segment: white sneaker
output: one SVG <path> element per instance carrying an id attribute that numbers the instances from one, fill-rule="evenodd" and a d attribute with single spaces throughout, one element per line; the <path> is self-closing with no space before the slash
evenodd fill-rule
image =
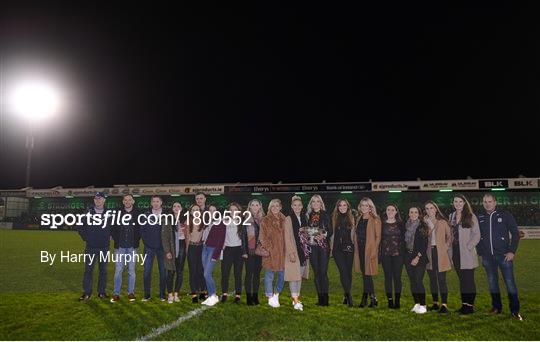
<path id="1" fill-rule="evenodd" d="M 204 302 L 203 300 L 202 304 L 208 306 L 212 306 L 216 305 L 219 301 L 219 297 L 215 294 L 211 296 L 209 296 Z"/>
<path id="2" fill-rule="evenodd" d="M 427 309 L 425 305 L 424 306 L 420 305 L 419 305 L 418 309 L 415 312 L 415 313 L 420 314 L 425 314 L 427 311 Z"/>
<path id="3" fill-rule="evenodd" d="M 180 299 L 176 293 L 174 296 L 174 302 L 180 302 Z"/>
<path id="4" fill-rule="evenodd" d="M 171 295 L 169 295 L 168 298 L 168 303 L 171 304 L 173 303 L 174 299 L 175 298 Z"/>
<path id="5" fill-rule="evenodd" d="M 420 305 L 421 304 L 416 303 L 412 309 L 409 311 L 414 312 L 416 312 L 418 309 Z"/>
<path id="6" fill-rule="evenodd" d="M 275 308 L 280 307 L 279 300 L 279 295 L 277 294 L 275 294 L 271 297 L 270 298 L 269 296 L 268 303 L 270 306 Z"/>
<path id="7" fill-rule="evenodd" d="M 303 311 L 303 304 L 300 302 L 296 302 L 298 303 L 294 304 L 294 309 L 296 310 Z"/>
<path id="8" fill-rule="evenodd" d="M 275 307 L 280 307 L 279 298 L 279 294 L 274 294 L 274 296 L 273 296 L 275 299 Z"/>
<path id="9" fill-rule="evenodd" d="M 208 303 L 208 306 L 212 306 L 216 305 L 220 301 L 218 296 L 216 295 L 214 295 L 210 297 L 212 298 L 212 299 L 210 303 Z"/>

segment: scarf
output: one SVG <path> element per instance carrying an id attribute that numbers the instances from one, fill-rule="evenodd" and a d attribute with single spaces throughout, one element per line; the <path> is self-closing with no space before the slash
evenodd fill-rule
<path id="1" fill-rule="evenodd" d="M 414 240 L 414 236 L 417 229 L 420 223 L 418 219 L 412 222 L 409 218 L 406 223 L 405 239 L 407 250 L 413 250 Z"/>

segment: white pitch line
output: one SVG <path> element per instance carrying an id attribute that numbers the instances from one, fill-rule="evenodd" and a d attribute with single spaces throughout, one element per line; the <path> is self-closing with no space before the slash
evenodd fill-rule
<path id="1" fill-rule="evenodd" d="M 203 306 L 189 312 L 185 315 L 180 317 L 176 320 L 172 322 L 153 329 L 150 333 L 137 339 L 139 341 L 143 341 L 150 340 L 178 326 L 183 322 L 190 319 L 195 316 L 199 315 L 205 310 L 209 308 L 208 306 Z"/>

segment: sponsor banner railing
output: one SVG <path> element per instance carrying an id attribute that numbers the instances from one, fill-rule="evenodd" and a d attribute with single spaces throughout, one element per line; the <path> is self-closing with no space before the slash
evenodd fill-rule
<path id="1" fill-rule="evenodd" d="M 317 183 L 309 184 L 311 183 L 299 184 L 272 184 L 249 186 L 240 185 L 226 186 L 224 190 L 228 193 L 267 193 L 312 192 L 330 192 L 353 191 L 371 191 L 371 183 L 366 182 L 364 183 Z"/>
<path id="2" fill-rule="evenodd" d="M 93 187 L 79 188 L 67 188 L 57 187 L 49 189 L 30 189 L 0 190 L 0 197 L 90 197 L 99 191 L 112 196 L 119 196 L 127 194 L 138 196 L 163 195 L 191 195 L 201 192 L 208 194 L 241 193 L 280 193 L 309 192 L 366 192 L 373 191 L 377 192 L 388 191 L 392 192 L 409 191 L 461 191 L 475 190 L 536 189 L 540 189 L 540 178 L 511 178 L 509 179 L 486 179 L 476 180 L 472 179 L 456 180 L 429 180 L 382 182 L 317 183 L 269 184 L 262 183 L 256 184 L 204 184 L 154 185 L 146 184 L 97 188 Z"/>
<path id="3" fill-rule="evenodd" d="M 102 192 L 106 195 L 116 196 L 120 196 L 128 194 L 144 196 L 157 195 L 170 195 L 195 194 L 198 192 L 222 194 L 224 193 L 224 185 L 194 185 L 192 186 L 167 186 L 145 187 L 124 187 L 102 188 L 71 188 L 49 189 L 33 189 L 22 193 L 29 197 L 85 197 L 92 197 L 98 192 Z"/>
<path id="4" fill-rule="evenodd" d="M 524 239 L 540 239 L 540 226 L 522 226 L 524 227 L 519 227 L 520 233 L 521 231 L 524 235 L 521 237 Z"/>

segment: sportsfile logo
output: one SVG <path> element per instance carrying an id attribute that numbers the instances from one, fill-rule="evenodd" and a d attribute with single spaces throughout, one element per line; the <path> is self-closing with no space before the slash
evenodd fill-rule
<path id="1" fill-rule="evenodd" d="M 64 225 L 73 226 L 97 226 L 103 229 L 111 225 L 148 225 L 178 224 L 180 216 L 180 212 L 176 215 L 169 213 L 156 214 L 152 213 L 147 215 L 143 214 L 137 215 L 136 222 L 132 220 L 133 216 L 130 214 L 115 210 L 107 210 L 102 214 L 93 214 L 89 212 L 82 214 L 41 214 L 41 226 L 48 226 L 52 229 L 56 229 Z"/>

